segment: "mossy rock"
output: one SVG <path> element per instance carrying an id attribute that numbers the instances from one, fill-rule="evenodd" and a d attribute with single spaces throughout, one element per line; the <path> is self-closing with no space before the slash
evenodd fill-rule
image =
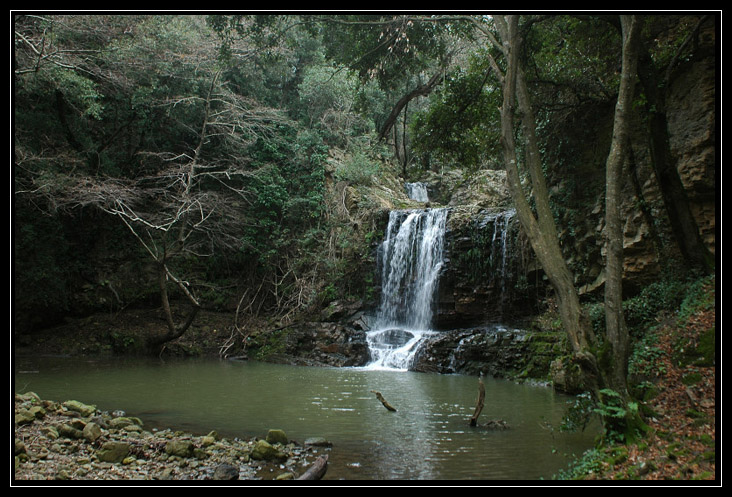
<path id="1" fill-rule="evenodd" d="M 74 400 L 70 400 L 63 403 L 63 407 L 64 407 L 71 411 L 78 412 L 81 416 L 86 417 L 92 416 L 96 411 L 96 406 L 92 405 L 88 405 L 78 401 Z"/>
<path id="2" fill-rule="evenodd" d="M 103 445 L 96 453 L 98 459 L 103 462 L 120 463 L 129 455 L 130 447 L 128 443 L 110 441 L 103 444 Z"/>
<path id="3" fill-rule="evenodd" d="M 283 452 L 276 448 L 265 440 L 258 440 L 256 443 L 250 455 L 251 458 L 255 460 L 274 461 L 282 461 L 287 459 L 287 456 Z"/>
<path id="4" fill-rule="evenodd" d="M 280 429 L 272 429 L 268 431 L 266 438 L 266 442 L 272 445 L 279 443 L 284 445 L 288 443 L 287 437 L 284 431 Z"/>
<path id="5" fill-rule="evenodd" d="M 191 457 L 194 451 L 194 446 L 192 442 L 187 440 L 171 440 L 166 444 L 165 451 L 168 455 L 180 457 L 184 458 Z"/>

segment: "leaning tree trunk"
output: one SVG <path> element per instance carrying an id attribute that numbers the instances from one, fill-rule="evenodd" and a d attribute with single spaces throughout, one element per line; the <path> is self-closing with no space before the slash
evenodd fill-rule
<path id="1" fill-rule="evenodd" d="M 175 277 L 169 270 L 165 262 L 161 260 L 158 264 L 158 280 L 162 306 L 166 321 L 167 327 L 166 333 L 149 337 L 146 343 L 147 348 L 151 353 L 159 354 L 163 349 L 165 344 L 180 337 L 189 329 L 200 309 L 200 304 L 195 297 L 186 286 L 184 282 Z M 170 304 L 167 286 L 170 279 L 182 290 L 192 307 L 184 321 L 176 325 Z"/>
<path id="2" fill-rule="evenodd" d="M 589 348 L 594 341 L 589 320 L 581 308 L 572 273 L 568 268 L 560 247 L 556 228 L 549 204 L 548 192 L 542 169 L 535 122 L 528 91 L 519 61 L 520 41 L 517 16 L 508 16 L 506 25 L 498 20 L 504 42 L 503 49 L 508 61 L 503 87 L 504 94 L 501 112 L 501 141 L 503 146 L 508 185 L 517 214 L 522 226 L 526 232 L 535 254 L 555 290 L 560 313 L 575 359 L 582 369 L 584 386 L 597 392 L 599 381 L 596 358 Z M 519 175 L 514 130 L 514 102 L 517 98 L 526 146 L 526 164 L 530 174 L 532 191 L 535 202 L 536 217 L 525 196 Z"/>
<path id="3" fill-rule="evenodd" d="M 432 90 L 440 83 L 444 72 L 442 67 L 433 75 L 428 82 L 419 86 L 399 99 L 392 109 L 381 129 L 378 136 L 378 140 L 383 140 L 392 128 L 400 114 L 410 101 L 420 96 L 424 96 L 429 95 Z"/>

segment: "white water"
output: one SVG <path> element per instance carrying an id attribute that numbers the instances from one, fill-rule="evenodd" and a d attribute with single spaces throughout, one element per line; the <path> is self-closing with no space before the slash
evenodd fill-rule
<path id="1" fill-rule="evenodd" d="M 406 183 L 405 186 L 406 192 L 409 198 L 416 201 L 423 202 L 428 202 L 429 200 L 427 189 L 425 183 L 418 182 L 416 183 Z"/>
<path id="2" fill-rule="evenodd" d="M 390 369 L 407 370 L 424 339 L 432 333 L 433 299 L 443 261 L 444 232 L 447 215 L 447 209 L 391 211 L 385 240 L 382 244 L 380 254 L 382 273 L 381 303 L 373 330 L 367 334 L 372 360 L 367 367 L 373 369 Z"/>

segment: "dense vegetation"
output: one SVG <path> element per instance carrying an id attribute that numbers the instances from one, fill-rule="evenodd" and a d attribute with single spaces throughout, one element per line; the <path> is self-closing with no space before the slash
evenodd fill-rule
<path id="1" fill-rule="evenodd" d="M 521 162 L 535 159 L 534 149 L 509 149 L 509 138 L 535 147 L 541 154 L 536 170 L 520 172 L 523 183 L 534 188 L 526 206 L 537 214 L 543 209 L 538 173 L 553 187 L 546 201 L 552 223 L 565 241 L 574 239 L 585 215 L 606 192 L 605 168 L 613 130 L 613 115 L 626 62 L 634 61 L 629 107 L 652 150 L 648 160 L 663 201 L 653 225 L 663 267 L 652 283 L 624 299 L 617 328 L 639 346 L 622 352 L 611 336 L 608 300 L 588 299 L 574 318 L 560 311 L 564 328 L 581 330 L 575 355 L 594 379 L 593 405 L 603 407 L 608 437 L 628 439 L 645 430 L 632 397 L 642 396 L 653 358 L 656 318 L 703 297 L 686 295 L 689 281 L 714 282 L 713 256 L 703 243 L 672 164 L 665 121 L 668 80 L 680 64 L 699 56 L 699 29 L 714 22 L 713 16 L 640 16 L 633 48 L 617 16 L 524 16 L 520 23 L 476 16 L 49 15 L 33 13 L 14 16 L 13 300 L 15 337 L 60 323 L 65 317 L 139 306 L 164 306 L 167 326 L 149 345 L 153 350 L 184 333 L 202 309 L 221 309 L 286 323 L 344 297 L 370 298 L 374 292 L 372 240 L 379 235 L 376 208 L 356 220 L 344 209 L 343 185 L 369 187 L 377 178 L 391 174 L 407 181 L 452 170 L 505 169 L 509 151 Z M 555 246 L 571 287 L 587 276 L 588 251 L 569 253 L 574 244 Z M 508 111 L 513 78 L 518 78 L 517 130 Z M 605 137 L 608 147 L 587 147 L 589 129 Z M 619 159 L 633 165 L 622 138 Z M 619 366 L 625 373 L 618 384 L 608 372 Z M 524 80 L 532 102 L 521 100 Z M 541 260 L 550 274 L 550 260 Z"/>

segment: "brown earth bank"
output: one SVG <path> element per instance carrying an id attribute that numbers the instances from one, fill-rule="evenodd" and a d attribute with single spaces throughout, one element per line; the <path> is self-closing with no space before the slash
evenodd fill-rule
<path id="1" fill-rule="evenodd" d="M 697 347 L 702 334 L 715 326 L 715 310 L 713 308 L 690 317 L 687 326 L 679 327 L 673 319 L 668 319 L 659 326 L 657 335 L 660 339 L 658 346 L 662 352 L 661 359 L 665 373 L 654 382 L 655 396 L 645 401 L 643 406 L 644 420 L 648 427 L 646 435 L 635 443 L 614 445 L 595 451 L 593 455 L 578 463 L 573 478 L 587 480 L 694 480 L 705 485 L 715 485 L 721 483 L 716 472 L 718 454 L 716 450 L 717 405 L 716 362 L 712 365 L 679 364 L 678 357 L 684 347 L 691 349 Z"/>

